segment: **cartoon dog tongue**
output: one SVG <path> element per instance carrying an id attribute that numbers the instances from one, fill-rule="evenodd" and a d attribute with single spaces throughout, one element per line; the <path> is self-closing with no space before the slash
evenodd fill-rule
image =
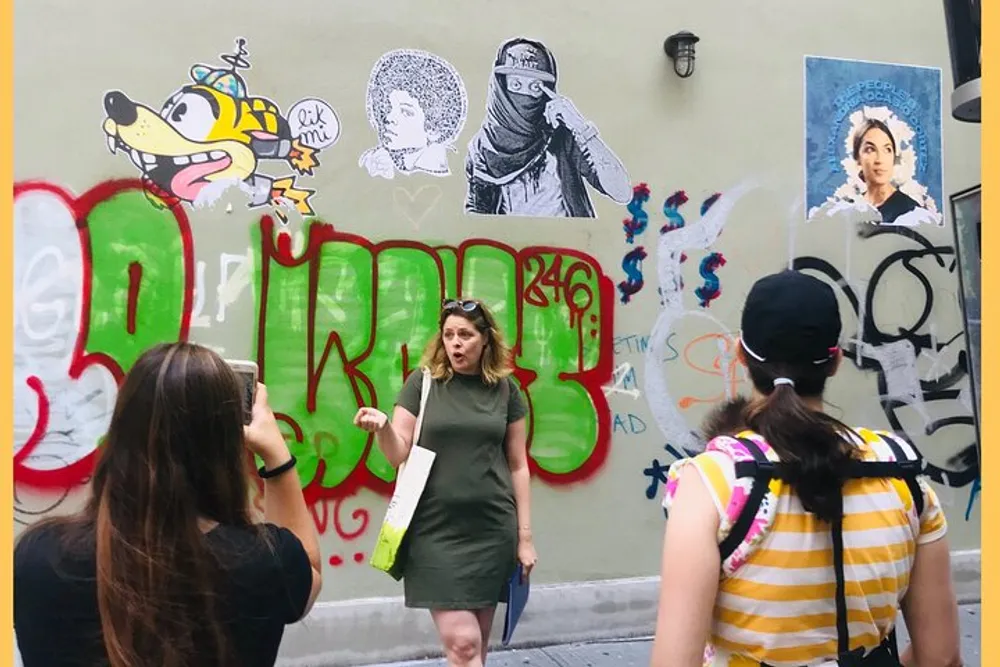
<path id="1" fill-rule="evenodd" d="M 183 200 L 194 202 L 200 192 L 208 183 L 204 178 L 229 167 L 231 159 L 228 155 L 220 159 L 191 165 L 182 169 L 172 177 L 170 185 L 171 191 Z"/>

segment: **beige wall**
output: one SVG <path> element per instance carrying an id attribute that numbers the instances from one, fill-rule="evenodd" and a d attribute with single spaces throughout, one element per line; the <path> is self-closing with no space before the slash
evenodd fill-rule
<path id="1" fill-rule="evenodd" d="M 491 2 L 386 2 L 211 3 L 59 2 L 35 0 L 16 3 L 15 175 L 18 181 L 45 181 L 78 196 L 105 181 L 139 175 L 126 156 L 109 154 L 102 129 L 104 93 L 115 89 L 158 110 L 198 62 L 217 67 L 237 36 L 246 37 L 252 69 L 243 73 L 252 95 L 269 97 L 285 111 L 303 98 L 322 98 L 338 113 L 340 140 L 321 151 L 314 177 L 302 177 L 319 219 L 350 235 L 323 243 L 315 343 L 317 358 L 330 331 L 340 333 L 346 353 L 388 406 L 399 383 L 398 345 L 424 342 L 395 334 L 420 329 L 440 297 L 438 264 L 448 285 L 457 260 L 467 289 L 498 306 L 512 338 L 520 327 L 523 369 L 535 371 L 533 454 L 551 474 L 532 485 L 540 583 L 653 575 L 656 571 L 663 518 L 657 502 L 646 496 L 651 461 L 670 462 L 656 414 L 671 433 L 695 427 L 709 404 L 724 395 L 742 300 L 754 278 L 808 255 L 828 261 L 863 293 L 879 261 L 920 244 L 897 234 L 862 240 L 840 220 L 803 223 L 803 55 L 810 54 L 943 68 L 944 95 L 952 89 L 941 4 L 751 2 L 613 3 L 558 0 Z M 52 408 L 48 431 L 25 464 L 48 491 L 19 483 L 15 517 L 21 524 L 77 505 L 80 496 L 59 486 L 81 475 L 64 464 L 90 451 L 114 394 L 112 378 L 98 364 L 71 380 L 68 367 L 77 334 L 87 331 L 86 349 L 125 367 L 144 343 L 177 336 L 187 275 L 195 290 L 190 337 L 239 358 L 264 358 L 276 409 L 296 416 L 310 443 L 297 448 L 305 481 L 314 478 L 317 455 L 327 463 L 326 476 L 310 488 L 328 565 L 323 600 L 398 594 L 399 586 L 366 564 L 387 499 L 367 489 L 341 496 L 375 474 L 361 469 L 344 481 L 360 445 L 348 422 L 355 396 L 335 353 L 326 364 L 314 414 L 308 409 L 305 314 L 310 296 L 304 272 L 269 262 L 267 326 L 257 326 L 263 285 L 259 217 L 237 190 L 204 208 L 183 207 L 190 222 L 193 262 L 186 275 L 177 220 L 150 208 L 134 191 L 96 208 L 88 221 L 94 311 L 84 328 L 76 317 L 85 263 L 75 236 L 66 202 L 38 190 L 24 193 L 16 204 L 20 371 L 42 377 Z M 491 63 L 502 40 L 519 34 L 543 40 L 559 60 L 559 86 L 621 159 L 632 182 L 651 186 L 643 288 L 627 306 L 578 274 L 569 281 L 591 287 L 594 303 L 575 322 L 552 286 L 522 298 L 515 275 L 524 270 L 523 289 L 537 271 L 538 260 L 517 251 L 534 246 L 560 249 L 562 276 L 579 257 L 609 285 L 623 281 L 625 207 L 591 191 L 597 219 L 559 219 L 465 216 L 463 163 L 467 144 L 482 120 Z M 382 54 L 397 47 L 429 50 L 451 63 L 465 80 L 469 116 L 449 158 L 451 176 L 398 175 L 392 180 L 370 177 L 357 160 L 375 141 L 365 113 L 365 91 L 371 67 Z M 691 197 L 684 211 L 691 226 L 705 197 L 721 191 L 724 232 L 710 249 L 724 254 L 721 297 L 702 310 L 693 294 L 704 249 L 688 248 L 681 310 L 711 315 L 685 318 L 674 327 L 664 363 L 648 366 L 640 346 L 661 313 L 657 290 L 657 241 L 663 198 L 681 188 Z M 872 307 L 883 333 L 911 326 L 924 310 L 925 294 L 918 280 L 897 262 L 878 282 Z M 946 342 L 962 332 L 957 276 L 945 254 L 942 267 L 931 256 L 913 262 L 932 285 L 932 311 L 918 332 Z M 847 422 L 888 427 L 878 396 L 877 372 L 845 365 L 826 397 Z M 979 126 L 956 123 L 944 111 L 944 196 L 979 183 Z M 901 424 L 933 464 L 959 470 L 949 459 L 976 439 L 973 427 L 959 423 L 926 435 L 919 408 L 897 410 Z M 955 548 L 978 549 L 979 509 L 964 517 L 972 485 L 937 487 L 947 508 Z M 701 35 L 694 77 L 676 78 L 661 46 L 666 36 L 683 28 Z M 457 246 L 467 239 L 489 240 L 512 250 L 474 243 L 461 260 L 447 250 L 413 249 L 378 253 L 378 286 L 372 284 L 374 256 L 362 239 Z M 943 401 L 922 397 L 929 421 L 972 415 L 957 395 L 969 382 L 961 376 Z M 920 378 L 943 377 L 957 364 L 961 335 L 938 355 L 922 354 L 917 363 Z M 37 413 L 30 390 L 18 393 L 17 447 L 28 441 Z M 128 334 L 128 266 L 142 265 L 135 335 Z M 933 245 L 953 246 L 950 212 L 943 227 L 917 230 Z M 582 386 L 555 374 L 575 368 L 577 333 L 584 343 Z M 845 338 L 857 331 L 857 317 L 844 299 Z M 268 163 L 264 172 L 278 177 L 293 173 L 287 163 Z M 613 430 L 602 444 L 594 429 L 601 423 Z M 374 288 L 379 290 L 378 313 L 369 312 Z M 64 270 L 62 288 L 45 281 Z M 369 348 L 369 322 L 376 321 L 374 344 Z M 289 228 L 298 233 L 303 223 L 293 215 Z M 623 376 L 615 391 L 612 368 Z M 749 390 L 737 372 L 736 389 Z"/>

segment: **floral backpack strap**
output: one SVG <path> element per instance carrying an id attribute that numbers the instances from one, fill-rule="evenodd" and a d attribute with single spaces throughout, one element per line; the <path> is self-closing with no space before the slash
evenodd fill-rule
<path id="1" fill-rule="evenodd" d="M 780 477 L 779 463 L 768 458 L 761 446 L 753 438 L 717 438 L 707 448 L 724 452 L 733 459 L 736 482 L 733 488 L 733 495 L 726 512 L 732 522 L 726 535 L 719 543 L 720 555 L 724 573 L 731 574 L 745 562 L 752 548 L 759 542 L 774 519 L 774 509 L 767 499 L 773 479 Z"/>
<path id="2" fill-rule="evenodd" d="M 765 442 L 728 436 L 718 436 L 707 443 L 704 452 L 692 458 L 681 459 L 672 464 L 668 472 L 664 493 L 663 510 L 667 517 L 683 468 L 693 464 L 700 469 L 702 475 L 722 475 L 709 482 L 709 488 L 720 511 L 720 522 L 718 532 L 722 574 L 729 576 L 745 563 L 753 548 L 759 544 L 774 521 L 776 504 L 768 491 L 774 491 L 769 472 L 776 470 L 780 463 L 768 457 L 775 454 Z M 721 484 L 727 488 L 725 493 L 718 493 L 712 489 L 721 489 Z M 763 483 L 757 482 L 759 476 Z"/>

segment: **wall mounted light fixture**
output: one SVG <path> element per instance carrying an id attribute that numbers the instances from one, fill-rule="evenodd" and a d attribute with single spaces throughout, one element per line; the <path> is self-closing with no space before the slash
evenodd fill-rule
<path id="1" fill-rule="evenodd" d="M 695 51 L 695 44 L 701 40 L 698 36 L 688 31 L 681 31 L 668 37 L 664 43 L 664 51 L 673 61 L 675 73 L 682 78 L 686 78 L 692 75 L 694 71 Z"/>

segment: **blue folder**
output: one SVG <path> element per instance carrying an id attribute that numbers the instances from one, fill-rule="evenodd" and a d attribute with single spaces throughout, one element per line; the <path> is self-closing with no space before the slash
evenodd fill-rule
<path id="1" fill-rule="evenodd" d="M 519 619 L 527 603 L 530 592 L 530 578 L 522 579 L 523 567 L 519 563 L 508 583 L 508 598 L 505 616 L 505 623 L 502 638 L 502 645 L 507 646 L 511 639 Z"/>

